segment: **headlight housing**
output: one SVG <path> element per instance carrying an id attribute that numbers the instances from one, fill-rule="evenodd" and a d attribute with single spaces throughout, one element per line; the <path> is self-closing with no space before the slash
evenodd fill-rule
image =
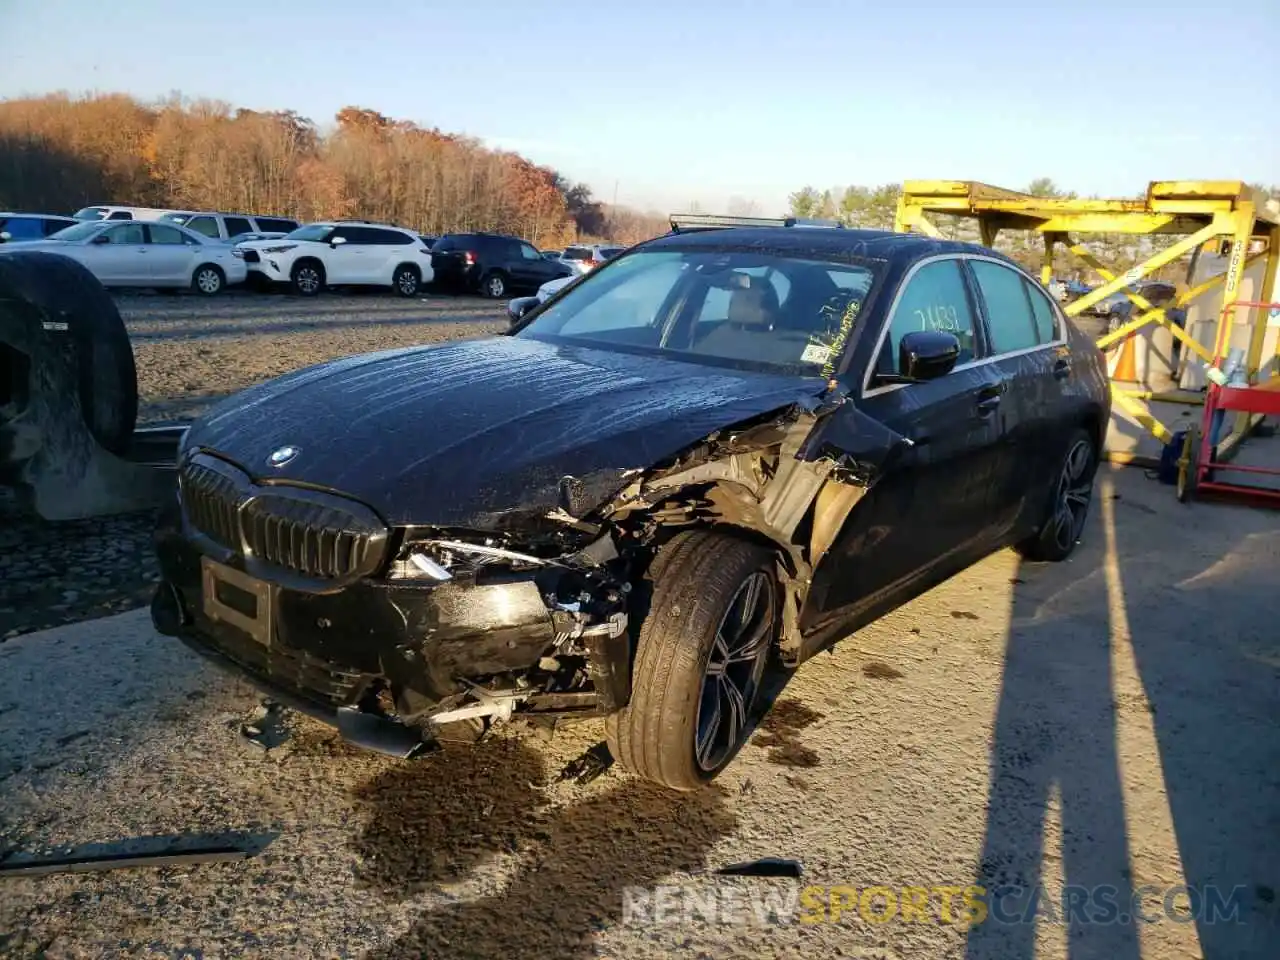
<path id="1" fill-rule="evenodd" d="M 297 244 L 288 244 L 263 248 L 263 252 L 271 254 L 276 254 L 290 251 L 296 248 Z"/>

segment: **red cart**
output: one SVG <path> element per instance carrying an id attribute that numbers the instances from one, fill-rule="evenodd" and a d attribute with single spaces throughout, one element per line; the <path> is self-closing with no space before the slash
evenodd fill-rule
<path id="1" fill-rule="evenodd" d="M 1215 414 L 1221 411 L 1280 416 L 1280 376 L 1273 376 L 1262 384 L 1245 386 L 1208 384 L 1200 429 L 1187 430 L 1181 457 L 1178 462 L 1177 497 L 1182 502 L 1188 502 L 1201 492 L 1217 494 L 1280 505 L 1280 490 L 1240 483 L 1228 483 L 1213 479 L 1216 470 L 1228 470 L 1234 473 L 1280 476 L 1280 468 L 1246 466 L 1214 459 L 1216 448 L 1213 432 Z M 1268 314 L 1280 311 L 1280 302 L 1236 301 L 1225 306 L 1220 320 L 1213 366 L 1219 370 L 1230 340 L 1231 314 L 1237 308 L 1259 308 L 1263 311 L 1260 322 L 1266 323 Z"/>

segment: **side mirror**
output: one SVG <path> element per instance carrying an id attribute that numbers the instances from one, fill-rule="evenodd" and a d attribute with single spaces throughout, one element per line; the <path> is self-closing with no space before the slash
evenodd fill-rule
<path id="1" fill-rule="evenodd" d="M 105 233 L 101 233 L 96 235 L 91 242 L 96 245 L 107 244 L 111 242 L 110 237 Z"/>
<path id="2" fill-rule="evenodd" d="M 6 242 L 11 241 L 12 237 L 11 233 L 7 231 L 2 231 L 4 232 L 0 232 L 0 242 Z"/>
<path id="3" fill-rule="evenodd" d="M 347 242 L 347 238 L 340 236 L 331 239 L 330 244 L 331 248 L 335 248 L 338 246 Z"/>
<path id="4" fill-rule="evenodd" d="M 902 379 L 909 382 L 930 380 L 946 375 L 954 368 L 960 353 L 960 342 L 954 334 L 942 331 L 916 331 L 905 335 L 899 343 L 898 367 Z"/>
<path id="5" fill-rule="evenodd" d="M 513 326 L 521 320 L 539 304 L 537 296 L 516 298 L 508 302 L 507 309 L 509 324 Z"/>

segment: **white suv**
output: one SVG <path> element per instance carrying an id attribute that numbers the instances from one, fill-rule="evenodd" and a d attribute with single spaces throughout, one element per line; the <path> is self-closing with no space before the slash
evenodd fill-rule
<path id="1" fill-rule="evenodd" d="M 615 245 L 574 245 L 566 248 L 559 259 L 573 270 L 575 274 L 582 275 L 622 252 L 624 247 Z"/>
<path id="2" fill-rule="evenodd" d="M 304 225 L 280 239 L 246 242 L 236 248 L 243 252 L 247 268 L 267 281 L 290 284 L 295 293 L 306 296 L 316 295 L 330 285 L 373 285 L 390 287 L 403 296 L 412 296 L 433 279 L 430 250 L 417 233 L 394 226 L 353 221 L 331 221 Z"/>

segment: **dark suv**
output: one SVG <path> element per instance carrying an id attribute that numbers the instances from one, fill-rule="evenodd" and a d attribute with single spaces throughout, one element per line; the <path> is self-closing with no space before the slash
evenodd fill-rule
<path id="1" fill-rule="evenodd" d="M 515 288 L 535 289 L 548 281 L 571 275 L 571 268 L 559 261 L 546 260 L 531 244 L 516 237 L 482 233 L 446 234 L 432 245 L 432 265 L 437 283 L 480 293 L 491 298 L 501 298 Z"/>

